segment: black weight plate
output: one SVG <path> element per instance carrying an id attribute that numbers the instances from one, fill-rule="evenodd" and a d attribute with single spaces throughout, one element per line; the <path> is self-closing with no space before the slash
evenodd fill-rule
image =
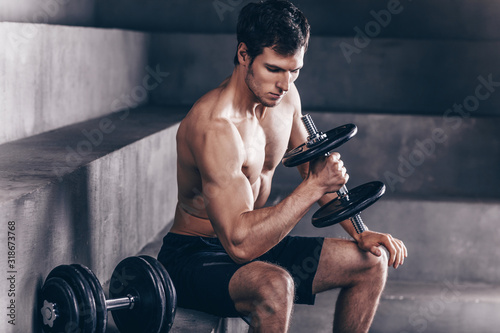
<path id="1" fill-rule="evenodd" d="M 130 295 L 139 297 L 139 302 L 134 305 L 133 309 L 129 309 L 113 310 L 112 315 L 116 325 L 121 333 L 160 333 L 163 325 L 166 309 L 166 297 L 162 282 L 156 270 L 145 260 L 139 257 L 129 257 L 121 261 L 116 267 L 110 281 L 109 294 L 111 299 L 122 298 Z"/>
<path id="2" fill-rule="evenodd" d="M 64 279 L 74 291 L 79 310 L 80 318 L 80 329 L 84 332 L 95 332 L 97 322 L 96 313 L 96 305 L 94 296 L 88 283 L 84 277 L 76 268 L 69 265 L 60 265 L 53 269 L 49 274 L 47 278 L 58 277 Z"/>
<path id="3" fill-rule="evenodd" d="M 337 198 L 324 205 L 314 213 L 312 220 L 312 224 L 316 227 L 320 228 L 333 225 L 343 221 L 351 217 L 365 209 L 377 201 L 385 192 L 385 185 L 381 182 L 375 181 L 361 185 L 353 189 L 348 192 L 348 199 L 341 199 Z"/>
<path id="4" fill-rule="evenodd" d="M 79 264 L 72 264 L 71 266 L 75 267 L 81 273 L 88 283 L 92 291 L 95 300 L 96 308 L 96 321 L 97 321 L 95 333 L 104 333 L 106 329 L 108 319 L 108 315 L 106 307 L 106 300 L 104 291 L 99 281 L 93 272 L 87 267 L 83 265 Z"/>
<path id="5" fill-rule="evenodd" d="M 159 261 L 152 257 L 143 255 L 145 256 L 139 256 L 144 259 L 154 268 L 155 268 L 160 277 L 165 291 L 166 297 L 166 311 L 164 323 L 161 332 L 169 332 L 173 324 L 175 316 L 176 311 L 177 301 L 176 291 L 172 281 L 167 271 L 164 267 Z"/>
<path id="6" fill-rule="evenodd" d="M 72 332 L 79 330 L 79 313 L 78 306 L 75 294 L 72 288 L 63 278 L 54 277 L 53 278 L 47 279 L 42 287 L 39 300 L 39 308 L 40 322 L 44 333 Z M 47 315 L 47 320 L 45 325 L 43 318 L 47 310 L 46 307 L 47 305 L 51 306 L 55 303 L 54 307 L 57 311 L 57 317 Z M 48 324 L 50 320 L 52 327 Z M 44 302 L 52 303 L 50 305 Z"/>
<path id="7" fill-rule="evenodd" d="M 310 161 L 326 154 L 332 151 L 352 138 L 357 132 L 357 127 L 353 124 L 347 124 L 335 128 L 325 133 L 326 134 L 326 138 L 316 144 L 309 147 L 306 143 L 303 144 L 287 152 L 284 156 L 282 162 L 287 167 L 294 167 Z"/>

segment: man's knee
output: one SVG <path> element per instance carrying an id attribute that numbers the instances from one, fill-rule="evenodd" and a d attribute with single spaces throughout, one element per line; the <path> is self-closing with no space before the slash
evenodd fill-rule
<path id="1" fill-rule="evenodd" d="M 290 312 L 293 306 L 294 294 L 294 282 L 292 276 L 283 268 L 268 263 L 260 262 L 255 262 L 246 266 L 244 271 L 240 271 L 242 280 L 239 284 L 246 299 L 245 303 L 247 303 L 245 307 L 252 312 L 257 312 L 266 313 L 270 315 L 276 313 L 285 312 Z M 251 299 L 251 304 L 248 304 L 249 299 Z"/>
<path id="2" fill-rule="evenodd" d="M 386 279 L 388 270 L 387 268 L 388 262 L 388 258 L 386 252 L 382 250 L 381 252 L 382 254 L 378 257 L 370 253 L 366 253 L 367 257 L 367 262 L 369 274 L 371 278 L 383 281 Z"/>
<path id="3" fill-rule="evenodd" d="M 283 305 L 291 306 L 293 304 L 294 294 L 294 282 L 292 277 L 285 269 L 273 265 L 262 270 L 260 279 L 261 283 L 257 289 L 258 300 L 267 303 L 273 307 L 277 307 Z"/>

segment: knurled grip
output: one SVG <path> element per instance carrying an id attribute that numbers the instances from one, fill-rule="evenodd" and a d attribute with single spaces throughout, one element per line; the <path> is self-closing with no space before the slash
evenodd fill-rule
<path id="1" fill-rule="evenodd" d="M 318 134 L 318 131 L 310 115 L 308 114 L 307 114 L 303 116 L 302 117 L 301 119 L 307 131 L 309 136 L 309 140 L 314 137 Z"/>
<path id="2" fill-rule="evenodd" d="M 359 213 L 350 218 L 350 219 L 358 235 L 365 231 L 368 230 L 363 222 L 361 217 Z"/>

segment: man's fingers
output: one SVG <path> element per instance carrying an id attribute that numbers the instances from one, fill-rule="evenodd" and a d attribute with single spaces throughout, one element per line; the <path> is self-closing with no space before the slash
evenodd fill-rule
<path id="1" fill-rule="evenodd" d="M 395 268 L 397 267 L 396 263 L 397 257 L 397 251 L 394 246 L 391 246 L 390 250 L 389 248 L 390 258 L 388 264 L 388 266 L 393 266 Z"/>
<path id="2" fill-rule="evenodd" d="M 405 259 L 408 255 L 407 248 L 401 240 L 393 238 L 391 234 L 370 233 L 366 240 L 364 240 L 365 244 L 362 248 L 376 256 L 381 256 L 382 252 L 380 246 L 382 246 L 387 250 L 388 254 L 388 267 L 392 266 L 396 269 L 401 265 L 403 265 Z M 370 240 L 370 236 L 375 237 Z"/>
<path id="3" fill-rule="evenodd" d="M 340 159 L 340 154 L 338 152 L 334 152 L 332 153 L 328 156 L 334 160 L 334 161 L 338 162 Z"/>
<path id="4" fill-rule="evenodd" d="M 383 245 L 386 247 L 389 252 L 389 257 L 388 266 L 392 266 L 397 269 L 398 263 L 397 259 L 398 250 L 394 240 L 391 235 L 387 235 L 386 241 Z"/>
<path id="5" fill-rule="evenodd" d="M 379 257 L 383 254 L 382 253 L 379 247 L 378 246 L 374 246 L 370 248 L 370 252 L 374 255 L 378 257 Z"/>
<path id="6" fill-rule="evenodd" d="M 390 253 L 390 258 L 388 264 L 388 266 L 392 266 L 396 269 L 401 265 L 403 265 L 404 261 L 404 259 L 407 255 L 407 251 L 405 246 L 403 242 L 397 239 L 395 239 L 391 236 L 389 234 L 389 242 L 391 246 L 387 247 Z"/>
<path id="7" fill-rule="evenodd" d="M 337 167 L 340 172 L 344 167 L 345 170 L 344 165 L 344 164 L 342 160 L 339 160 L 337 163 Z"/>
<path id="8" fill-rule="evenodd" d="M 402 265 L 404 261 L 403 250 L 400 243 L 399 244 L 398 240 L 394 240 L 398 253 L 396 262 L 394 264 L 394 268 L 398 268 L 398 266 Z"/>
<path id="9" fill-rule="evenodd" d="M 395 241 L 398 243 L 400 250 L 400 258 L 401 256 L 400 264 L 403 265 L 404 263 L 405 257 L 407 256 L 406 251 L 406 249 L 402 241 L 398 240 Z"/>

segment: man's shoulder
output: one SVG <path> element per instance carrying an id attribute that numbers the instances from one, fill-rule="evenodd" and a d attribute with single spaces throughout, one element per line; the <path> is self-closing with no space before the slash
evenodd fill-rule
<path id="1" fill-rule="evenodd" d="M 201 144 L 208 138 L 225 136 L 228 140 L 229 137 L 235 135 L 235 131 L 234 124 L 226 117 L 224 117 L 224 104 L 221 100 L 220 95 L 220 89 L 217 88 L 209 92 L 200 98 L 193 106 L 182 122 L 179 128 L 178 137 L 182 135 L 182 140 L 188 142 Z"/>
<path id="2" fill-rule="evenodd" d="M 282 103 L 286 108 L 287 109 L 291 111 L 300 111 L 301 107 L 301 102 L 300 95 L 297 88 L 295 84 L 291 84 L 288 92 L 284 98 L 283 99 Z"/>

